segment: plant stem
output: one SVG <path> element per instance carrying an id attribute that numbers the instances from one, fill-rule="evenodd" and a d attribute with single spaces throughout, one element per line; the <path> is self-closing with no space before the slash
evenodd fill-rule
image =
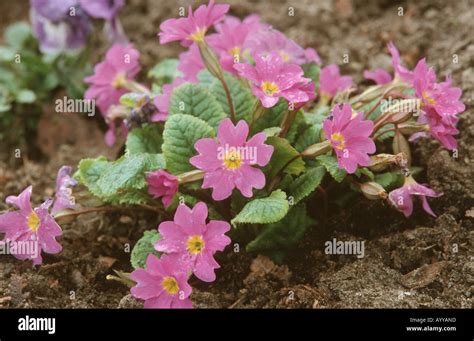
<path id="1" fill-rule="evenodd" d="M 285 137 L 293 123 L 294 120 L 296 116 L 297 111 L 295 110 L 288 110 L 285 114 L 284 118 L 281 125 L 281 130 L 279 134 L 279 137 Z"/>
<path id="2" fill-rule="evenodd" d="M 224 89 L 230 112 L 231 118 L 235 125 L 237 119 L 236 116 L 233 104 L 233 101 L 231 96 L 230 91 L 224 77 L 223 77 L 219 79 Z"/>
<path id="3" fill-rule="evenodd" d="M 165 213 L 162 209 L 150 205 L 143 204 L 130 207 L 132 206 L 105 206 L 88 208 L 78 211 L 73 211 L 62 214 L 58 216 L 58 218 L 71 217 L 79 216 L 79 215 L 97 212 L 106 212 L 126 210 L 132 210 L 136 208 L 140 208 L 152 211 L 160 214 Z"/>
<path id="4" fill-rule="evenodd" d="M 297 159 L 303 156 L 301 155 L 303 154 L 297 154 L 286 162 L 284 165 L 278 172 L 271 181 L 269 185 L 269 192 L 272 192 L 273 190 L 280 181 L 283 173 L 288 166 Z"/>
<path id="5" fill-rule="evenodd" d="M 376 135 L 371 139 L 376 140 L 382 136 L 386 133 L 390 132 L 394 132 L 396 130 L 394 128 L 388 129 Z"/>

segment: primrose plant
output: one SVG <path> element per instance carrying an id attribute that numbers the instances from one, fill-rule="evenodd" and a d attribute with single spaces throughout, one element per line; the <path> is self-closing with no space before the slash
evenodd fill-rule
<path id="1" fill-rule="evenodd" d="M 391 55 L 394 75 L 382 69 L 364 72 L 366 79 L 377 83 L 359 92 L 349 76 L 341 76 L 338 66 L 334 64 L 323 67 L 316 50 L 303 48 L 253 15 L 241 20 L 227 14 L 229 6 L 211 1 L 193 11 L 190 7 L 186 17 L 167 20 L 161 24 L 158 36 L 161 44 L 178 42 L 187 49 L 178 58 L 162 61 L 148 73 L 152 81 L 150 87 L 137 82 L 140 54 L 132 44 L 116 44 L 107 53 L 104 60 L 95 66 L 94 74 L 84 80 L 90 85 L 84 96 L 95 100 L 109 127 L 105 140 L 110 144 L 125 142 L 125 154 L 112 162 L 103 157 L 81 160 L 73 177 L 70 168 L 63 168 L 58 175 L 55 203 L 49 212 L 50 201 L 33 210 L 29 203 L 30 187 L 19 197 L 7 198 L 7 202 L 19 206 L 19 211 L 6 213 L 0 217 L 0 231 L 14 241 L 29 235 L 40 241 L 42 253 L 54 253 L 60 250 L 55 240 L 61 232 L 53 220 L 66 221 L 83 213 L 127 208 L 144 209 L 159 215 L 161 223 L 144 234 L 131 253 L 131 262 L 135 270 L 130 274 L 119 272 L 116 278 L 130 285 L 132 295 L 145 301 L 145 308 L 192 308 L 190 279 L 192 275 L 205 282 L 215 282 L 220 254 L 234 240 L 233 250 L 243 241 L 248 241 L 245 251 L 265 253 L 279 260 L 299 242 L 309 228 L 316 226 L 328 198 L 329 188 L 339 187 L 337 202 L 347 202 L 347 195 L 360 193 L 370 200 L 385 200 L 408 218 L 413 212 L 413 198 L 419 198 L 425 211 L 434 216 L 426 198 L 442 195 L 413 179 L 418 167 L 412 167 L 410 143 L 421 137 L 434 138 L 450 151 L 456 148 L 458 114 L 464 110 L 460 89 L 453 86 L 450 78 L 438 83 L 434 70 L 422 58 L 412 71 L 403 66 L 397 49 L 390 42 L 388 49 Z M 37 265 L 42 258 L 31 258 Z M 74 196 L 80 198 L 77 202 L 70 202 Z"/>

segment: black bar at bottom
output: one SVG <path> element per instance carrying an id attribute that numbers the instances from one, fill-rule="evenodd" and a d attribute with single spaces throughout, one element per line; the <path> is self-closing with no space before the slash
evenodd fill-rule
<path id="1" fill-rule="evenodd" d="M 0 311 L 0 340 L 5 341 L 21 339 L 66 339 L 66 337 L 83 338 L 107 337 L 108 341 L 116 337 L 120 340 L 129 337 L 133 340 L 144 339 L 182 339 L 189 335 L 193 339 L 222 338 L 231 336 L 253 338 L 258 334 L 266 338 L 277 334 L 280 338 L 285 334 L 289 334 L 294 341 L 298 337 L 316 340 L 332 337 L 345 337 L 358 338 L 376 337 L 381 339 L 387 337 L 403 340 L 474 340 L 474 310 L 429 309 L 405 310 L 400 309 L 388 310 L 359 310 L 353 309 L 331 310 L 143 310 L 100 310 L 96 309 L 84 310 L 31 310 L 5 309 Z"/>

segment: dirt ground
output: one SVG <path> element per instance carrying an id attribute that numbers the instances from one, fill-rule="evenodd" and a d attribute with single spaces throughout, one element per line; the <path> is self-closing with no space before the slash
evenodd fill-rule
<path id="1" fill-rule="evenodd" d="M 451 74 L 456 85 L 462 88 L 466 111 L 461 115 L 458 159 L 433 141 L 419 141 L 413 149 L 415 165 L 428 165 L 421 178 L 443 196 L 430 202 L 438 218 L 431 218 L 418 208 L 409 220 L 381 203 L 357 198 L 343 210 L 330 204 L 328 216 L 310 231 L 296 249 L 279 265 L 260 255 L 233 252 L 231 248 L 217 257 L 222 268 L 218 270 L 216 282 L 210 284 L 194 281 L 192 299 L 197 308 L 270 308 L 449 307 L 472 308 L 474 291 L 474 124 L 473 109 L 474 85 L 474 4 L 472 0 L 459 1 L 429 0 L 414 1 L 312 0 L 290 1 L 230 0 L 232 14 L 242 16 L 254 12 L 304 46 L 316 48 L 325 64 L 337 63 L 360 84 L 363 69 L 379 67 L 390 69 L 390 59 L 385 48 L 387 41 L 394 40 L 407 66 L 412 67 L 422 55 L 444 75 Z M 141 306 L 122 284 L 106 280 L 112 269 L 130 271 L 129 256 L 124 250 L 127 244 L 133 245 L 144 231 L 158 226 L 158 217 L 146 212 L 125 212 L 82 216 L 73 224 L 63 226 L 63 253 L 45 256 L 45 265 L 34 270 L 29 262 L 21 262 L 7 256 L 0 256 L 0 307 L 123 308 Z M 107 149 L 102 141 L 102 132 L 97 121 L 73 115 L 54 116 L 45 104 L 45 113 L 38 132 L 37 145 L 43 154 L 13 159 L 11 150 L 0 150 L 0 210 L 7 208 L 2 199 L 11 194 L 16 194 L 30 184 L 34 185 L 33 202 L 38 203 L 53 192 L 55 174 L 61 164 L 75 165 L 82 158 L 104 154 L 112 158 L 119 151 Z M 141 53 L 145 69 L 165 57 L 175 56 L 181 49 L 176 45 L 159 46 L 156 36 L 160 22 L 167 17 L 176 16 L 177 8 L 174 1 L 129 0 L 121 16 L 126 31 Z M 324 255 L 324 242 L 333 238 L 340 240 L 365 240 L 365 257 Z M 9 14 L 6 22 L 25 17 L 26 1 L 1 3 L 0 12 Z M 350 63 L 342 64 L 343 54 L 349 54 Z M 287 16 L 289 6 L 295 9 L 295 17 Z M 404 16 L 398 16 L 399 6 L 404 10 Z M 455 54 L 460 58 L 457 64 L 452 62 Z M 185 6 L 188 1 L 177 1 Z"/>

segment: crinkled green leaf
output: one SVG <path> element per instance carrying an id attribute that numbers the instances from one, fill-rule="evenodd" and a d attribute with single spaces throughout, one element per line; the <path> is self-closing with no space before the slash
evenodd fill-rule
<path id="1" fill-rule="evenodd" d="M 337 182 L 342 182 L 347 174 L 347 173 L 344 169 L 340 169 L 338 165 L 337 158 L 332 155 L 321 155 L 316 158 L 326 169 Z"/>
<path id="2" fill-rule="evenodd" d="M 237 120 L 242 120 L 250 121 L 252 112 L 255 104 L 256 99 L 247 87 L 234 77 L 229 74 L 225 74 L 225 79 L 231 95 Z M 214 95 L 226 114 L 230 117 L 230 111 L 225 91 L 223 85 L 218 79 L 214 79 L 209 91 Z"/>
<path id="3" fill-rule="evenodd" d="M 159 154 L 153 154 L 143 153 L 121 158 L 112 162 L 107 161 L 103 156 L 96 159 L 86 159 L 81 161 L 79 165 L 79 169 L 75 176 L 82 183 L 88 188 L 91 193 L 99 198 L 104 202 L 115 204 L 138 204 L 147 202 L 149 197 L 146 191 L 147 185 L 145 175 L 146 172 L 164 168 L 165 164 L 163 155 Z"/>
<path id="4" fill-rule="evenodd" d="M 246 250 L 249 252 L 276 250 L 282 250 L 294 247 L 303 237 L 305 233 L 310 226 L 315 224 L 315 220 L 308 216 L 305 204 L 301 204 L 291 209 L 290 211 L 284 219 L 278 222 L 265 226 L 261 233 L 252 241 L 247 245 Z"/>
<path id="5" fill-rule="evenodd" d="M 170 101 L 169 115 L 171 116 L 179 114 L 184 114 L 196 117 L 208 123 L 211 127 L 216 128 L 223 119 L 227 116 L 219 103 L 207 89 L 197 84 L 186 83 L 173 90 Z"/>
<path id="6" fill-rule="evenodd" d="M 291 143 L 293 144 L 295 141 L 308 126 L 306 123 L 303 111 L 299 110 L 296 114 L 292 124 L 286 135 L 286 139 Z"/>
<path id="7" fill-rule="evenodd" d="M 265 129 L 277 126 L 281 126 L 281 123 L 285 114 L 288 110 L 288 105 L 286 101 L 281 98 L 278 103 L 273 107 L 266 110 L 255 122 L 252 129 L 252 134 L 262 131 Z"/>
<path id="8" fill-rule="evenodd" d="M 189 163 L 189 159 L 197 153 L 194 147 L 195 142 L 200 139 L 214 136 L 214 129 L 202 120 L 194 116 L 177 114 L 169 117 L 166 122 L 163 134 L 163 143 L 162 148 L 168 170 L 174 174 L 180 174 L 195 168 Z"/>
<path id="9" fill-rule="evenodd" d="M 234 226 L 245 223 L 254 224 L 266 224 L 276 222 L 282 219 L 287 213 L 289 209 L 289 204 L 286 195 L 286 193 L 280 190 L 277 190 L 273 192 L 266 198 L 255 199 L 247 203 L 239 213 L 238 215 L 233 218 L 231 222 Z"/>
<path id="10" fill-rule="evenodd" d="M 159 125 L 155 124 L 149 124 L 140 128 L 136 128 L 130 131 L 128 134 L 126 142 L 126 153 L 132 155 L 142 153 L 161 153 L 161 146 L 163 142 L 162 135 L 162 129 Z"/>
<path id="11" fill-rule="evenodd" d="M 326 172 L 323 166 L 318 167 L 310 169 L 294 180 L 294 182 L 289 185 L 287 192 L 289 197 L 293 197 L 293 203 L 295 205 L 303 199 L 311 194 L 320 184 Z"/>
<path id="12" fill-rule="evenodd" d="M 297 139 L 295 145 L 296 150 L 300 152 L 302 152 L 309 146 L 320 142 L 320 134 L 322 129 L 322 125 L 320 124 L 316 124 L 311 126 L 310 126 L 306 129 L 304 131 Z"/>
<path id="13" fill-rule="evenodd" d="M 79 164 L 78 169 L 75 175 L 76 179 L 87 187 L 91 193 L 98 197 L 102 197 L 102 193 L 97 183 L 101 176 L 109 166 L 110 162 L 103 156 L 101 156 L 95 159 L 82 159 Z"/>
<path id="14" fill-rule="evenodd" d="M 155 79 L 161 83 L 159 84 L 170 83 L 177 77 L 181 76 L 182 74 L 177 68 L 179 61 L 178 59 L 171 58 L 163 60 L 157 64 L 148 72 L 147 76 Z"/>
<path id="15" fill-rule="evenodd" d="M 273 145 L 274 149 L 270 163 L 264 167 L 264 171 L 267 175 L 267 179 L 271 179 L 275 176 L 285 167 L 285 168 L 284 173 L 289 174 L 297 175 L 304 171 L 305 167 L 305 163 L 301 158 L 297 158 L 293 161 L 287 166 L 285 166 L 291 159 L 295 157 L 299 154 L 290 144 L 286 139 L 278 137 L 273 136 L 266 139 L 266 144 Z"/>
<path id="16" fill-rule="evenodd" d="M 144 153 L 142 154 L 131 155 L 120 159 L 111 163 L 110 167 L 107 167 L 104 172 L 100 177 L 97 184 L 101 190 L 104 199 L 110 202 L 114 201 L 122 202 L 122 196 L 131 192 L 133 194 L 138 190 L 146 188 L 147 185 L 145 177 L 145 172 L 165 168 L 164 156 L 160 154 L 150 154 Z M 127 201 L 132 200 L 130 196 Z M 137 198 L 137 200 L 142 200 Z"/>
<path id="17" fill-rule="evenodd" d="M 155 250 L 154 246 L 161 238 L 161 237 L 157 230 L 150 230 L 144 232 L 143 236 L 139 239 L 132 250 L 130 260 L 132 265 L 134 269 L 145 268 L 147 258 L 149 254 L 153 254 L 160 258 L 161 253 Z"/>
<path id="18" fill-rule="evenodd" d="M 200 71 L 197 76 L 200 85 L 206 88 L 209 88 L 213 83 L 216 79 L 207 69 Z"/>

